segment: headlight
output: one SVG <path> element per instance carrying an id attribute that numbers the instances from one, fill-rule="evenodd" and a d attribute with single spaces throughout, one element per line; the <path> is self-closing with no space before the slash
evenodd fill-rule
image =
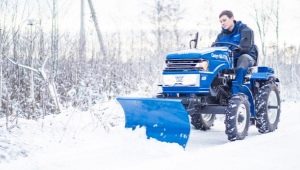
<path id="1" fill-rule="evenodd" d="M 164 62 L 163 69 L 166 69 L 168 66 L 168 62 L 167 60 Z"/>
<path id="2" fill-rule="evenodd" d="M 208 71 L 208 66 L 209 64 L 207 60 L 202 60 L 198 62 L 195 67 L 200 69 L 201 70 Z"/>

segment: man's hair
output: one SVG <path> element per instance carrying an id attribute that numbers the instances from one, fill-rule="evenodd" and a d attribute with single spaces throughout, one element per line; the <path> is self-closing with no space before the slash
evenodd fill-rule
<path id="1" fill-rule="evenodd" d="M 226 15 L 228 18 L 232 18 L 233 16 L 233 15 L 232 11 L 229 10 L 225 10 L 220 13 L 219 18 L 220 18 L 224 15 Z"/>

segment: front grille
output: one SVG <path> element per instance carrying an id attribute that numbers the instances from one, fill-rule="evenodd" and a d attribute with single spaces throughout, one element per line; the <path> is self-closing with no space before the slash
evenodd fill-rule
<path id="1" fill-rule="evenodd" d="M 173 71 L 174 69 L 174 71 L 181 70 L 201 70 L 200 68 L 196 67 L 197 63 L 199 63 L 203 60 L 199 59 L 182 60 L 176 60 L 172 59 L 174 60 L 166 60 L 166 66 L 165 70 Z"/>

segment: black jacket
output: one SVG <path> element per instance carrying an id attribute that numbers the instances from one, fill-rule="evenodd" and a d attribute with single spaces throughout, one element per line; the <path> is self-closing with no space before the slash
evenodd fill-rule
<path id="1" fill-rule="evenodd" d="M 235 44 L 240 46 L 241 48 L 242 49 L 234 54 L 235 58 L 237 58 L 241 55 L 244 54 L 248 54 L 253 57 L 256 62 L 258 56 L 258 52 L 257 47 L 254 43 L 254 35 L 252 29 L 250 28 L 245 24 L 244 24 L 240 21 L 234 21 L 235 23 L 234 29 L 231 32 L 227 30 L 223 29 L 222 29 L 221 33 L 217 36 L 217 38 L 215 42 L 227 42 Z M 229 48 L 233 48 L 229 45 L 228 46 Z"/>

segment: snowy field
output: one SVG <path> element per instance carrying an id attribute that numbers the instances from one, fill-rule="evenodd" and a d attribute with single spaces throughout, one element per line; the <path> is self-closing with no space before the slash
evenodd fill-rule
<path id="1" fill-rule="evenodd" d="M 84 112 L 73 109 L 65 110 L 62 114 L 49 116 L 42 120 L 37 121 L 27 120 L 19 120 L 19 127 L 14 129 L 9 133 L 4 129 L 5 119 L 1 120 L 0 134 L 0 170 L 7 170 L 11 169 L 18 170 L 66 170 L 87 169 L 91 170 L 120 169 L 168 169 L 172 170 L 177 169 L 192 169 L 241 170 L 254 169 L 291 170 L 300 169 L 300 116 L 299 112 L 300 102 L 294 102 L 290 101 L 282 103 L 282 107 L 281 120 L 279 124 L 279 129 L 273 133 L 261 135 L 253 125 L 250 128 L 249 134 L 244 141 L 229 142 L 224 132 L 224 125 L 222 116 L 219 116 L 213 127 L 210 131 L 205 132 L 192 129 L 189 141 L 185 150 L 177 144 L 171 144 L 159 142 L 153 139 L 147 140 L 144 134 L 144 129 L 140 129 L 133 131 L 123 128 L 124 124 L 123 111 L 116 101 L 96 104 L 89 112 Z"/>

